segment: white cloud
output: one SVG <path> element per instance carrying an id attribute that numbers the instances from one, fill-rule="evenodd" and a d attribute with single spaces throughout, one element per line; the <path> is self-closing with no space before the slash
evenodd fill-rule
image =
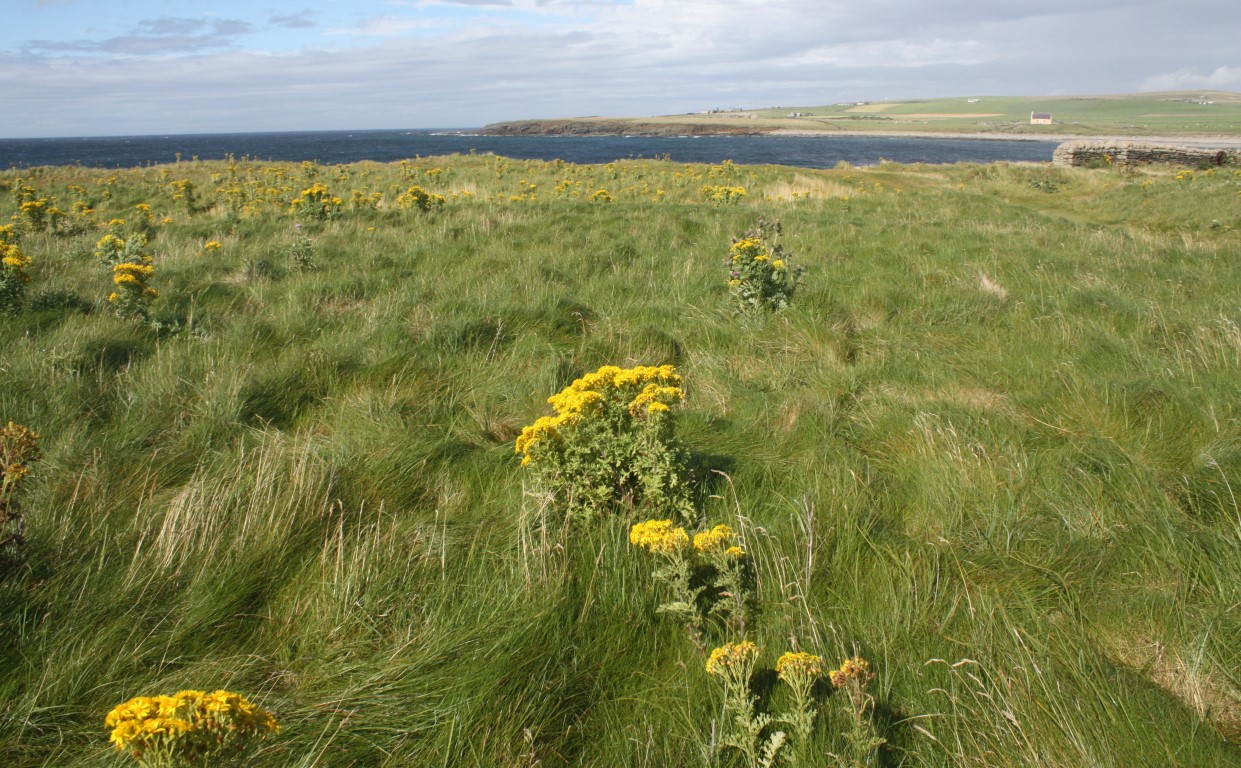
<path id="1" fill-rule="evenodd" d="M 1202 74 L 1195 68 L 1183 68 L 1173 72 L 1160 74 L 1143 80 L 1141 88 L 1145 91 L 1210 90 L 1241 90 L 1241 67 L 1220 66 L 1208 74 Z"/>
<path id="2" fill-rule="evenodd" d="M 120 27 L 120 37 L 67 33 L 0 57 L 9 109 L 0 111 L 0 136 L 297 129 L 473 126 L 504 119 L 592 114 L 617 115 L 665 114 L 707 108 L 990 93 L 1089 93 L 1182 88 L 1241 89 L 1241 67 L 1218 65 L 1236 59 L 1234 30 L 1241 27 L 1241 3 L 1220 7 L 1217 0 L 1180 0 L 1177 6 L 1155 0 L 1007 0 L 998 4 L 967 0 L 691 0 L 388 0 L 355 0 L 348 12 L 287 12 L 302 7 L 294 0 L 278 11 L 258 7 L 244 20 L 162 18 Z M 1188 27 L 1183 18 L 1210 15 L 1210 27 Z M 83 26 L 104 21 L 84 13 Z M 265 56 L 259 46 L 288 52 Z"/>

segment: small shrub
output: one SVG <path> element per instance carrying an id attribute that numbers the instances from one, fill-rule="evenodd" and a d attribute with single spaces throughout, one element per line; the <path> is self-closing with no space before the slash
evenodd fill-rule
<path id="1" fill-rule="evenodd" d="M 792 262 L 778 241 L 781 230 L 780 223 L 761 220 L 740 239 L 734 239 L 728 259 L 724 263 L 729 271 L 727 284 L 731 298 L 739 311 L 766 310 L 778 310 L 787 307 L 806 269 Z"/>
<path id="2" fill-rule="evenodd" d="M 569 512 L 590 516 L 617 508 L 641 508 L 683 517 L 690 511 L 685 452 L 675 437 L 675 417 L 670 407 L 683 400 L 682 379 L 671 365 L 654 367 L 643 366 L 627 369 L 607 365 L 578 379 L 549 400 L 557 415 L 543 417 L 525 428 L 516 442 L 516 451 L 523 455 L 522 466 L 530 466 L 545 489 Z"/>

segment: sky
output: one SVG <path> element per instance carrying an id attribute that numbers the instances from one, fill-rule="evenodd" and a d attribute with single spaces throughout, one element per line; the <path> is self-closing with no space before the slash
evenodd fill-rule
<path id="1" fill-rule="evenodd" d="M 647 116 L 732 108 L 815 106 L 847 101 L 991 95 L 1072 95 L 1203 89 L 1241 91 L 1241 2 L 1223 0 L 550 0 L 212 0 L 0 0 L 0 138 L 310 130 L 472 128 L 503 120 L 594 115 Z"/>

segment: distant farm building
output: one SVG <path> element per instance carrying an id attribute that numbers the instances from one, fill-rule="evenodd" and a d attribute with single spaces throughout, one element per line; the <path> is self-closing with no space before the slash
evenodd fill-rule
<path id="1" fill-rule="evenodd" d="M 1030 123 L 1032 125 L 1051 125 L 1053 121 L 1051 113 L 1031 112 Z"/>

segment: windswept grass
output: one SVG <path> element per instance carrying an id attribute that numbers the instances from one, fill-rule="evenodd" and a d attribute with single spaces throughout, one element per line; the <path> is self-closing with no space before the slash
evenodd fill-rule
<path id="1" fill-rule="evenodd" d="M 695 503 L 704 524 L 729 523 L 752 559 L 759 608 L 748 637 L 762 649 L 753 687 L 774 710 L 788 703 L 773 666 L 792 641 L 833 665 L 858 654 L 872 663 L 879 766 L 1232 766 L 1241 762 L 1241 282 L 1241 180 L 1230 169 L 1186 175 L 1005 165 L 896 166 L 826 171 L 641 162 L 580 166 L 476 156 L 332 167 L 249 162 L 189 163 L 123 171 L 47 168 L 0 175 L 0 215 L 18 214 L 22 186 L 68 213 L 59 232 L 23 231 L 19 246 L 32 260 L 24 310 L 0 317 L 0 416 L 44 435 L 22 495 L 27 539 L 21 563 L 0 575 L 0 752 L 7 767 L 122 765 L 107 743 L 103 715 L 127 698 L 188 688 L 237 690 L 276 714 L 284 730 L 257 751 L 253 766 L 663 766 L 703 764 L 723 701 L 702 656 L 677 622 L 659 614 L 647 560 L 628 543 L 629 519 L 568 526 L 543 503 L 512 448 L 520 429 L 547 411 L 546 398 L 599 365 L 676 365 L 686 381 L 679 436 L 693 454 Z M 809 272 L 784 312 L 734 316 L 726 284 L 729 243 L 762 218 L 782 221 L 784 248 Z M 147 228 L 153 262 L 151 324 L 118 319 L 108 309 L 111 274 L 94 261 L 94 245 L 115 217 L 127 237 Z M 819 686 L 811 754 L 818 765 L 846 749 L 839 695 Z M 288 202 L 319 181 L 343 202 L 325 222 L 294 218 Z M 395 198 L 416 184 L 446 199 L 440 210 L 399 209 Z M 703 185 L 745 187 L 741 203 L 711 203 Z M 383 193 L 378 207 L 351 203 L 353 191 Z M 174 198 L 181 179 L 193 181 L 194 202 Z"/>

